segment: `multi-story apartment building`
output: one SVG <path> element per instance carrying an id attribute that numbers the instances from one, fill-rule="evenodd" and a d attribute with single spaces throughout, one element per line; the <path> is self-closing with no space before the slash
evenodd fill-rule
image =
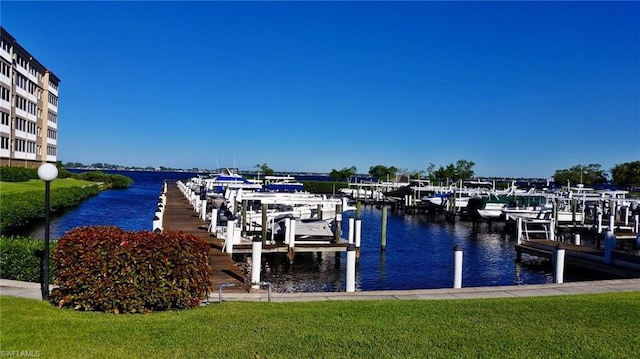
<path id="1" fill-rule="evenodd" d="M 37 167 L 45 162 L 55 163 L 57 159 L 58 113 L 58 87 L 60 80 L 29 53 L 4 28 L 0 27 L 1 34 L 0 51 L 0 166 L 8 166 Z"/>

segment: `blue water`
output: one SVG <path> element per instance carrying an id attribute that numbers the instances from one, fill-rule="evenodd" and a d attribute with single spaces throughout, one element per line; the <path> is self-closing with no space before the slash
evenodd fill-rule
<path id="1" fill-rule="evenodd" d="M 485 225 L 475 228 L 468 222 L 447 223 L 443 221 L 429 222 L 424 215 L 410 215 L 389 213 L 387 225 L 387 243 L 385 252 L 380 250 L 381 225 L 381 210 L 368 206 L 362 206 L 362 231 L 361 252 L 357 271 L 356 286 L 359 291 L 381 290 L 422 289 L 451 287 L 453 282 L 453 247 L 458 244 L 463 250 L 463 286 L 482 286 L 536 284 L 553 282 L 551 267 L 547 262 L 533 257 L 523 256 L 524 262 L 515 263 L 515 253 L 512 234 L 504 231 L 502 225 L 494 224 L 492 232 Z M 167 179 L 187 179 L 194 175 L 189 173 L 155 172 L 105 172 L 123 174 L 134 179 L 134 184 L 126 190 L 108 190 L 59 215 L 53 216 L 50 229 L 52 239 L 58 238 L 71 229 L 80 226 L 114 225 L 132 231 L 151 230 L 152 223 L 163 181 Z M 334 253 L 297 253 L 293 265 L 289 265 L 285 255 L 264 255 L 263 280 L 272 282 L 275 291 L 284 292 L 315 291 L 343 291 L 346 259 L 345 253 L 339 254 L 339 260 Z M 586 275 L 568 270 L 565 274 L 565 282 L 593 278 L 593 274 Z M 44 236 L 43 226 L 40 222 L 22 234 L 40 238 Z M 348 218 L 356 214 L 352 211 L 343 218 L 343 237 L 348 233 Z M 244 262 L 245 257 L 235 256 L 237 262 Z"/>
<path id="2" fill-rule="evenodd" d="M 511 234 L 502 232 L 502 225 L 494 225 L 494 232 L 490 233 L 485 225 L 474 229 L 471 223 L 461 222 L 450 224 L 443 222 L 429 222 L 424 215 L 388 214 L 386 250 L 381 252 L 381 211 L 373 207 L 367 206 L 362 208 L 362 236 L 360 257 L 357 269 L 356 289 L 365 291 L 376 290 L 426 289 L 451 287 L 453 282 L 454 245 L 460 245 L 463 250 L 463 286 L 484 286 L 553 283 L 551 268 L 547 262 L 531 257 L 524 257 L 522 263 L 515 263 L 515 254 Z M 264 274 L 264 280 L 274 283 L 275 290 L 282 292 L 311 291 L 345 291 L 344 279 L 346 254 L 342 253 L 337 264 L 335 254 L 301 254 L 296 254 L 293 265 L 289 267 L 286 257 L 266 256 L 269 265 Z M 343 222 L 343 237 L 348 233 L 348 219 L 356 214 L 350 213 Z M 573 279 L 567 272 L 565 282 Z M 581 279 L 581 275 L 575 275 L 573 280 Z"/>
<path id="3" fill-rule="evenodd" d="M 163 180 L 168 179 L 180 179 L 185 180 L 195 175 L 193 173 L 114 171 L 104 171 L 102 172 L 122 174 L 131 178 L 135 181 L 128 189 L 117 189 L 103 191 L 96 196 L 89 198 L 76 207 L 66 210 L 63 214 L 53 214 L 50 225 L 50 235 L 52 239 L 62 237 L 67 231 L 80 226 L 95 226 L 114 225 L 126 230 L 136 231 L 143 230 L 152 230 L 152 223 L 158 203 L 158 198 L 162 190 Z M 44 238 L 44 228 L 41 222 L 21 234 L 28 235 L 38 238 Z"/>

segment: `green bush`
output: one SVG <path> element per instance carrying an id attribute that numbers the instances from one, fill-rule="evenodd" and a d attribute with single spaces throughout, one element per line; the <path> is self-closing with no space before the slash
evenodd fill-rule
<path id="1" fill-rule="evenodd" d="M 13 229 L 26 225 L 34 220 L 44 218 L 45 214 L 44 199 L 45 194 L 44 189 L 40 190 L 16 193 L 0 193 L 0 234 L 9 232 Z M 92 186 L 78 187 L 58 188 L 51 191 L 50 206 L 52 213 L 77 205 L 85 199 L 98 194 L 100 190 L 96 184 Z"/>
<path id="2" fill-rule="evenodd" d="M 91 171 L 87 172 L 84 172 L 77 174 L 72 175 L 73 178 L 95 182 L 101 182 L 105 184 L 109 187 L 119 189 L 127 188 L 133 184 L 133 180 L 129 177 L 123 175 L 117 174 L 106 174 L 100 171 Z"/>
<path id="3" fill-rule="evenodd" d="M 130 178 L 126 176 L 118 174 L 112 174 L 114 175 L 110 175 L 110 182 L 112 186 L 112 188 L 121 189 L 128 188 L 129 186 L 133 184 L 133 180 Z"/>
<path id="4" fill-rule="evenodd" d="M 60 307 L 70 307 L 79 310 L 127 313 L 189 308 L 199 305 L 213 287 L 210 281 L 211 268 L 208 259 L 209 245 L 198 237 L 180 232 L 156 233 L 146 231 L 130 232 L 111 226 L 76 228 L 58 240 L 58 244 L 53 256 L 57 266 L 54 284 L 58 286 L 51 293 L 51 303 Z"/>
<path id="5" fill-rule="evenodd" d="M 0 167 L 0 181 L 9 182 L 23 182 L 27 181 L 31 179 L 38 179 L 37 169 L 33 169 L 20 167 Z"/>
<path id="6" fill-rule="evenodd" d="M 44 250 L 44 241 L 37 239 L 22 237 L 0 237 L 0 278 L 31 282 L 41 282 L 40 271 L 40 258 L 35 255 L 36 251 L 40 251 Z M 54 274 L 53 267 L 51 267 L 49 281 L 51 284 Z M 50 245 L 50 252 L 54 249 L 57 244 L 53 240 Z"/>

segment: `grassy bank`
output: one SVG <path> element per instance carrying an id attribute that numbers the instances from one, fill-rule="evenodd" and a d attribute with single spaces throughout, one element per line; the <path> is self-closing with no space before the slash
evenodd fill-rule
<path id="1" fill-rule="evenodd" d="M 629 358 L 640 352 L 640 292 L 587 295 L 498 299 L 430 301 L 351 301 L 304 303 L 252 303 L 230 302 L 177 312 L 154 313 L 146 315 L 118 315 L 95 313 L 84 313 L 58 309 L 42 301 L 0 296 L 0 344 L 3 351 L 38 351 L 41 357 L 64 358 L 92 357 L 135 358 L 163 357 L 304 358 L 312 357 L 405 358 L 447 357 L 572 358 Z"/>
<path id="2" fill-rule="evenodd" d="M 22 182 L 0 182 L 0 234 L 6 235 L 11 234 L 14 229 L 19 228 L 45 216 L 45 186 L 42 180 L 30 180 Z M 50 208 L 52 213 L 76 206 L 84 200 L 99 193 L 104 187 L 100 184 L 84 180 L 68 179 L 69 178 L 51 181 L 51 196 Z"/>
<path id="3" fill-rule="evenodd" d="M 24 182 L 4 182 L 0 181 L 0 190 L 3 194 L 20 193 L 39 190 L 44 191 L 45 185 L 42 180 L 31 180 Z M 63 179 L 57 179 L 51 182 L 51 189 L 53 190 L 61 188 L 80 187 L 95 185 L 97 183 L 88 181 L 69 178 L 65 178 Z"/>

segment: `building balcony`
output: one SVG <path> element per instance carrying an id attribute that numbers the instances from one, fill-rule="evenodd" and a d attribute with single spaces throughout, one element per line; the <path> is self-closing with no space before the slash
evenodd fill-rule
<path id="1" fill-rule="evenodd" d="M 11 54 L 4 50 L 5 49 L 0 48 L 0 57 L 1 57 L 7 61 L 7 62 L 12 63 L 12 58 Z"/>

